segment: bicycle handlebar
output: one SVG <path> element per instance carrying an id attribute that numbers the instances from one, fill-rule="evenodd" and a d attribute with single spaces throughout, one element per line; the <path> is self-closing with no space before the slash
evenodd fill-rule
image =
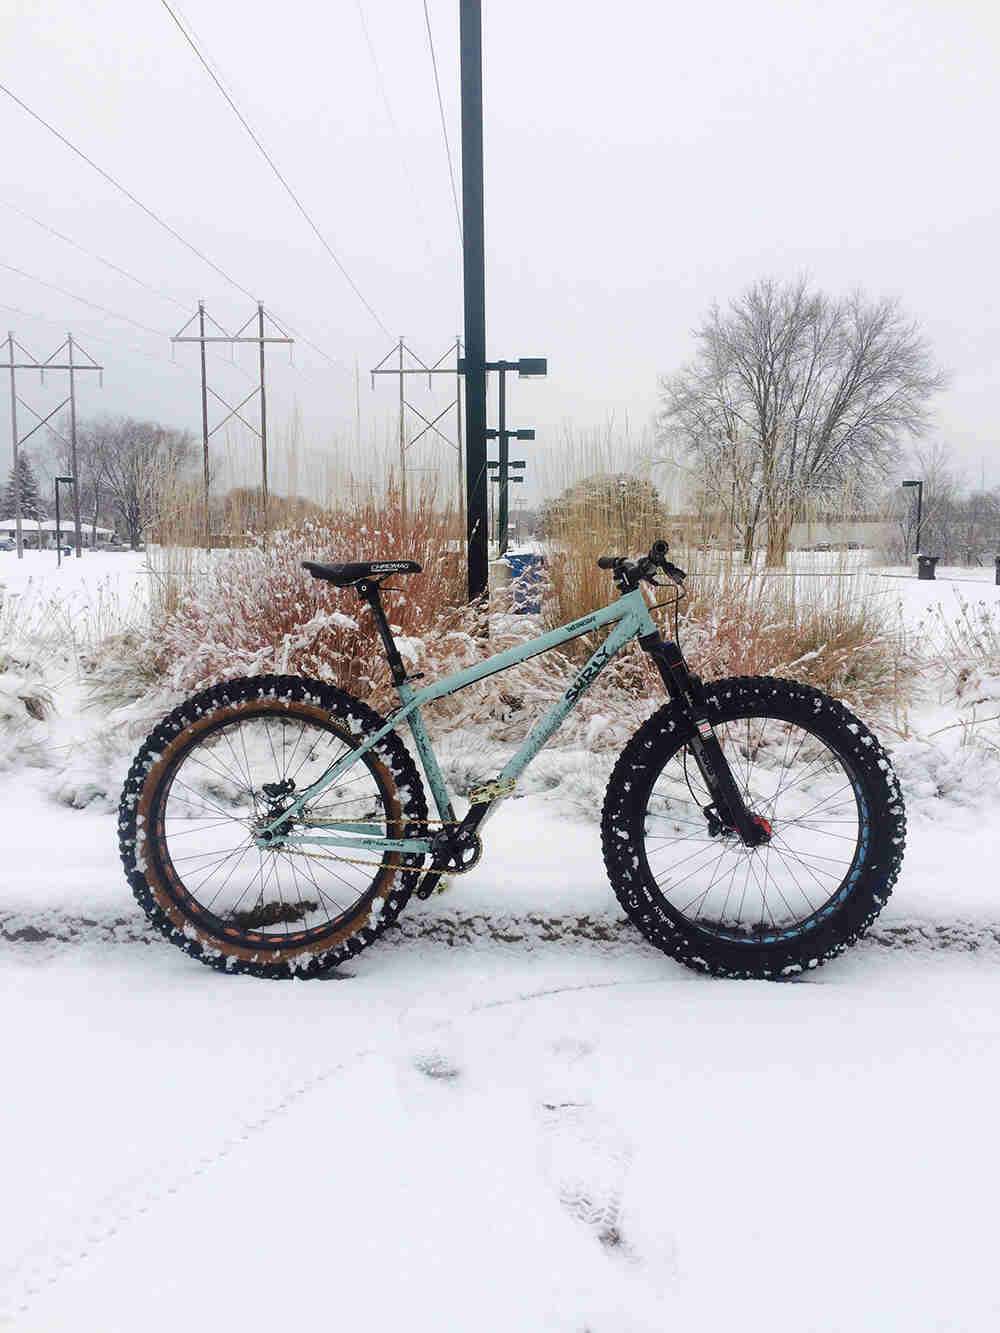
<path id="1" fill-rule="evenodd" d="M 640 557 L 634 561 L 622 556 L 600 556 L 597 562 L 599 568 L 613 570 L 616 584 L 623 590 L 629 591 L 635 589 L 641 580 L 657 585 L 654 575 L 658 570 L 664 573 L 678 586 L 682 586 L 687 574 L 665 558 L 669 549 L 667 541 L 659 540 L 653 543 L 647 556 Z"/>

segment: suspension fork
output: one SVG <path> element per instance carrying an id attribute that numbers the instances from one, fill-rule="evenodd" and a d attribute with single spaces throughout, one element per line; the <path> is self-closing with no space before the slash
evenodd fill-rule
<path id="1" fill-rule="evenodd" d="M 707 715 L 706 697 L 701 679 L 689 670 L 677 643 L 663 640 L 657 632 L 639 637 L 639 644 L 653 659 L 670 698 L 690 719 L 695 732 L 688 743 L 722 824 L 736 831 L 746 846 L 758 846 L 770 840 L 770 827 L 749 811 Z"/>

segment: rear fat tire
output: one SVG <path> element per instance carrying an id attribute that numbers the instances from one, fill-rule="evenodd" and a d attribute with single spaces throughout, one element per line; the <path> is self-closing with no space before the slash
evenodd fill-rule
<path id="1" fill-rule="evenodd" d="M 704 865 L 704 882 L 710 883 L 715 849 L 700 811 L 705 786 L 689 749 L 685 772 L 678 764 L 694 729 L 682 712 L 669 703 L 646 721 L 624 749 L 609 780 L 602 818 L 602 845 L 609 878 L 623 910 L 649 941 L 690 968 L 726 978 L 782 979 L 829 960 L 861 938 L 888 900 L 902 860 L 905 838 L 905 812 L 898 782 L 885 752 L 870 731 L 840 703 L 811 687 L 775 677 L 730 678 L 706 684 L 707 715 L 722 742 L 731 734 L 720 724 L 748 719 L 751 730 L 767 719 L 792 726 L 828 747 L 853 790 L 856 845 L 836 891 L 801 923 L 774 930 L 765 923 L 741 939 L 727 923 L 712 924 L 680 909 L 667 892 L 695 866 Z M 668 862 L 658 861 L 659 885 L 647 858 L 647 828 L 661 829 L 672 822 L 678 836 L 658 838 L 657 858 L 677 844 L 676 874 Z M 650 815 L 647 810 L 656 783 L 670 773 L 676 803 L 662 806 L 684 814 Z M 741 785 L 745 773 L 754 813 L 751 759 L 731 740 L 722 746 Z M 803 850 L 812 836 L 827 850 L 824 838 L 852 832 L 850 821 L 835 834 L 817 827 L 817 815 L 797 831 Z M 753 852 L 731 838 L 725 852 L 733 857 L 764 857 L 769 849 Z M 775 816 L 773 854 L 777 866 L 782 855 L 780 814 Z M 760 858 L 746 871 L 757 889 L 767 871 Z M 809 864 L 810 850 L 786 857 L 793 867 Z M 679 772 L 694 790 L 688 805 L 676 776 Z M 774 806 L 789 779 L 778 778 Z M 844 838 L 846 857 L 851 855 L 850 840 Z M 760 814 L 768 815 L 763 802 L 757 801 Z"/>
<path id="2" fill-rule="evenodd" d="M 317 977 L 359 953 L 395 922 L 417 882 L 420 872 L 400 867 L 419 864 L 422 858 L 389 853 L 371 870 L 371 883 L 330 927 L 295 932 L 290 941 L 252 928 L 230 929 L 207 913 L 180 881 L 163 838 L 163 807 L 178 767 L 220 726 L 256 718 L 296 719 L 331 733 L 351 747 L 386 724 L 385 720 L 366 705 L 337 687 L 297 677 L 264 676 L 222 682 L 192 697 L 166 716 L 142 745 L 126 779 L 119 808 L 119 846 L 126 875 L 134 895 L 154 926 L 173 944 L 210 967 L 272 979 Z M 427 806 L 420 778 L 408 750 L 392 731 L 358 764 L 377 784 L 387 818 L 394 827 L 394 836 L 421 835 L 426 829 Z"/>

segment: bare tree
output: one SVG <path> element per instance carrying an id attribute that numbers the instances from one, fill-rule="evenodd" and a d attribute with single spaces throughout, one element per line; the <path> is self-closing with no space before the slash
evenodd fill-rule
<path id="1" fill-rule="evenodd" d="M 84 432 L 89 457 L 93 459 L 94 475 L 107 493 L 121 521 L 131 546 L 136 549 L 151 524 L 160 517 L 165 496 L 173 489 L 179 476 L 194 458 L 193 440 L 189 432 L 130 418 L 104 418 L 87 425 Z"/>
<path id="2" fill-rule="evenodd" d="M 77 428 L 76 473 L 82 520 L 91 524 L 91 542 L 96 541 L 96 530 L 102 517 L 112 523 L 111 498 L 104 484 L 104 461 L 102 445 L 106 422 L 89 423 L 80 421 Z M 58 428 L 53 430 L 41 455 L 49 483 L 57 475 L 69 475 L 72 471 L 72 449 L 68 438 L 69 424 L 67 417 L 60 420 Z"/>
<path id="3" fill-rule="evenodd" d="M 920 437 L 929 426 L 928 401 L 946 383 L 915 324 L 906 320 L 895 300 L 869 301 L 859 291 L 841 301 L 809 289 L 805 279 L 789 284 L 765 280 L 751 286 L 724 312 L 715 306 L 696 334 L 698 348 L 695 363 L 661 382 L 661 428 L 679 438 L 716 487 L 730 486 L 733 519 L 739 513 L 748 555 L 758 519 L 766 523 L 768 564 L 784 564 L 790 532 L 806 501 L 835 493 L 849 477 L 863 487 L 888 474 L 905 437 Z"/>

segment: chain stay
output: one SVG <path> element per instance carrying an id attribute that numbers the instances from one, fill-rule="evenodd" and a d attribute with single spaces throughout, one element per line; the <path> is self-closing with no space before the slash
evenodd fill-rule
<path id="1" fill-rule="evenodd" d="M 516 779 L 498 780 L 479 784 L 469 790 L 470 805 L 482 805 L 507 796 L 515 789 Z M 309 857 L 361 865 L 384 866 L 384 860 L 374 861 L 369 859 L 344 856 L 328 853 L 312 852 L 304 849 L 283 847 L 281 851 L 287 855 L 301 855 Z M 450 866 L 440 873 L 450 875 L 464 874 L 475 867 L 481 856 L 482 844 L 478 835 L 472 834 L 472 845 L 478 849 L 479 854 L 472 863 L 464 867 Z M 424 819 L 420 820 L 408 820 L 407 824 L 424 826 L 459 827 L 461 822 L 456 820 Z M 352 823 L 367 827 L 368 821 L 318 821 L 298 821 L 305 827 L 321 828 L 334 823 L 340 828 Z M 415 872 L 421 867 L 412 867 Z"/>

